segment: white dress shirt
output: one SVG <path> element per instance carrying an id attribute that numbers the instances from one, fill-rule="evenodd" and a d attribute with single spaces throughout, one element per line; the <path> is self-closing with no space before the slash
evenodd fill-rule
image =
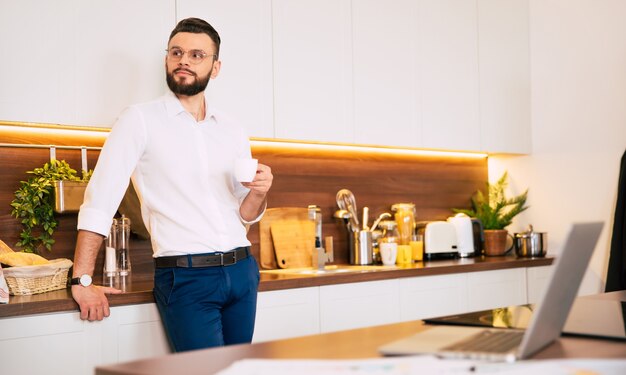
<path id="1" fill-rule="evenodd" d="M 131 177 L 140 201 L 143 221 L 151 236 L 153 257 L 225 251 L 251 244 L 246 237 L 246 223 L 240 216 L 239 207 L 249 190 L 235 180 L 232 172 L 235 159 L 241 157 L 251 157 L 250 144 L 244 129 L 220 113 L 207 107 L 205 120 L 198 122 L 187 112 L 173 93 L 169 93 L 154 101 L 129 107 L 119 117 L 102 149 L 95 170 L 86 190 L 85 199 L 78 216 L 78 229 L 87 230 L 108 236 L 112 219 L 128 186 Z"/>

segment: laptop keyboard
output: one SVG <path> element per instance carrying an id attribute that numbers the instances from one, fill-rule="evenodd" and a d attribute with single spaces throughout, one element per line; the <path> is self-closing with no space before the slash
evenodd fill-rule
<path id="1" fill-rule="evenodd" d="M 525 331 L 505 330 L 484 330 L 466 339 L 443 348 L 444 351 L 452 351 L 473 352 L 477 353 L 481 352 L 490 353 L 506 353 L 518 347 L 522 340 Z"/>

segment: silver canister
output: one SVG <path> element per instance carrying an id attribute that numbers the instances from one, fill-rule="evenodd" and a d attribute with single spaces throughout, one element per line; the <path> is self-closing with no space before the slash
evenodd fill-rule
<path id="1" fill-rule="evenodd" d="M 373 263 L 372 231 L 367 230 L 359 230 L 351 233 L 350 240 L 350 264 L 355 265 L 368 265 Z"/>

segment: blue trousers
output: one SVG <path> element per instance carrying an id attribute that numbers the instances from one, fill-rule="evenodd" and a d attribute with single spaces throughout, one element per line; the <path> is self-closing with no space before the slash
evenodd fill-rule
<path id="1" fill-rule="evenodd" d="M 249 256 L 235 264 L 227 266 L 196 268 L 155 268 L 154 296 L 171 346 L 174 352 L 178 352 L 233 344 L 250 343 L 253 335 L 256 311 L 257 291 L 259 280 L 259 270 L 254 256 Z"/>

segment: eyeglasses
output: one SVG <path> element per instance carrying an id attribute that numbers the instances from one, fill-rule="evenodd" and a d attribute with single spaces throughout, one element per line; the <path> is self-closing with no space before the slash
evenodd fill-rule
<path id="1" fill-rule="evenodd" d="M 193 64 L 199 64 L 204 61 L 205 58 L 210 57 L 216 59 L 218 55 L 212 54 L 210 55 L 203 51 L 202 50 L 194 49 L 185 52 L 182 48 L 174 47 L 164 51 L 168 52 L 167 53 L 167 57 L 172 61 L 177 62 L 181 60 L 184 54 L 187 54 L 189 61 Z"/>

